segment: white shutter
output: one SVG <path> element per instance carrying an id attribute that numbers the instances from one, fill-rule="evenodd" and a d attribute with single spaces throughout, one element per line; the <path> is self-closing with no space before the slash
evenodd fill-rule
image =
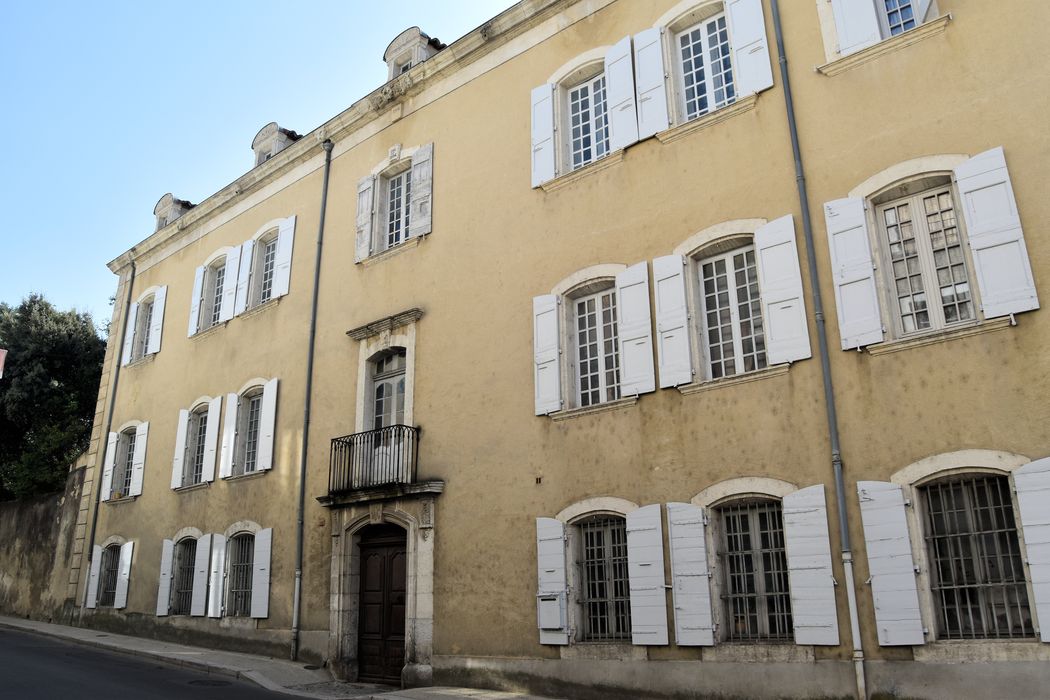
<path id="1" fill-rule="evenodd" d="M 921 24 L 927 21 L 928 17 L 927 17 L 931 4 L 931 0 L 918 0 L 915 4 L 915 14 L 916 24 Z"/>
<path id="2" fill-rule="evenodd" d="M 204 265 L 196 268 L 191 301 L 188 328 L 188 336 L 191 337 L 197 333 L 199 326 L 199 320 L 205 270 Z"/>
<path id="3" fill-rule="evenodd" d="M 1015 471 L 1013 475 L 1034 600 L 1041 641 L 1050 643 L 1050 458 L 1044 458 L 1027 464 Z"/>
<path id="4" fill-rule="evenodd" d="M 207 609 L 207 617 L 218 618 L 223 616 L 223 602 L 226 550 L 226 539 L 223 535 L 215 534 L 212 537 L 209 576 L 209 587 Z"/>
<path id="5" fill-rule="evenodd" d="M 172 574 L 174 544 L 172 540 L 164 539 L 162 543 L 161 559 L 158 583 L 158 591 L 156 611 L 156 616 L 165 616 L 169 615 L 171 578 Z"/>
<path id="6" fill-rule="evenodd" d="M 657 28 L 650 28 L 633 36 L 634 50 L 635 83 L 638 121 L 638 139 L 646 139 L 669 127 L 669 116 L 666 83 L 667 72 L 664 63 L 664 53 L 661 39 L 663 31 Z"/>
<path id="7" fill-rule="evenodd" d="M 171 489 L 179 488 L 183 483 L 184 465 L 189 417 L 189 411 L 185 409 L 181 409 L 179 413 L 176 436 L 175 451 L 173 459 L 171 482 Z"/>
<path id="8" fill-rule="evenodd" d="M 714 644 L 714 627 L 710 585 L 710 572 L 707 559 L 705 532 L 705 515 L 700 507 L 685 503 L 667 503 L 667 510 L 675 631 L 675 641 L 678 646 L 710 646 Z"/>
<path id="9" fill-rule="evenodd" d="M 99 500 L 104 501 L 110 500 L 112 493 L 112 480 L 117 454 L 118 438 L 118 434 L 113 431 L 108 434 L 106 451 L 103 464 L 103 468 L 100 486 Z"/>
<path id="10" fill-rule="evenodd" d="M 569 637 L 567 614 L 568 597 L 566 561 L 566 542 L 564 525 L 561 521 L 549 518 L 537 518 L 536 523 L 538 580 L 537 587 L 537 620 L 541 644 L 568 645 Z"/>
<path id="11" fill-rule="evenodd" d="M 160 351 L 162 336 L 167 286 L 161 286 L 154 295 L 153 308 L 148 340 L 148 347 L 144 349 L 145 354 L 153 354 Z"/>
<path id="12" fill-rule="evenodd" d="M 811 358 L 811 352 L 799 260 L 792 215 L 788 215 L 770 222 L 757 229 L 754 237 L 768 364 L 777 364 Z"/>
<path id="13" fill-rule="evenodd" d="M 685 278 L 686 262 L 684 256 L 672 255 L 653 259 L 657 339 L 660 387 L 667 388 L 691 382 L 693 377 L 692 356 L 690 347 L 689 314 L 686 299 L 686 287 Z"/>
<path id="14" fill-rule="evenodd" d="M 923 626 L 920 613 L 915 567 L 909 537 L 902 487 L 888 482 L 858 481 L 857 486 L 859 497 L 879 643 L 883 646 L 916 645 L 924 644 Z"/>
<path id="15" fill-rule="evenodd" d="M 226 395 L 226 409 L 223 421 L 219 474 L 220 478 L 224 479 L 230 477 L 233 472 L 233 467 L 237 428 L 237 414 L 239 403 L 239 394 L 231 393 Z"/>
<path id="16" fill-rule="evenodd" d="M 248 307 L 254 250 L 254 240 L 248 240 L 242 244 L 239 250 L 239 258 L 238 277 L 236 283 L 236 294 L 234 314 L 238 315 L 244 312 Z"/>
<path id="17" fill-rule="evenodd" d="M 725 4 L 732 51 L 733 70 L 736 82 L 737 97 L 742 97 L 759 92 L 772 86 L 773 82 L 772 70 L 761 0 L 728 0 Z"/>
<path id="18" fill-rule="evenodd" d="M 238 249 L 228 254 L 225 261 L 222 296 L 220 303 L 219 323 L 233 319 L 235 303 L 240 257 Z"/>
<path id="19" fill-rule="evenodd" d="M 531 154 L 532 172 L 531 185 L 535 188 L 554 178 L 556 174 L 555 133 L 553 98 L 556 86 L 549 84 L 544 84 L 533 89 L 531 93 L 531 140 L 532 150 Z"/>
<path id="20" fill-rule="evenodd" d="M 250 614 L 252 618 L 268 618 L 269 589 L 272 545 L 272 528 L 262 529 L 255 534 L 253 560 L 253 570 Z"/>
<path id="21" fill-rule="evenodd" d="M 197 539 L 192 586 L 192 591 L 190 616 L 204 616 L 206 612 L 207 594 L 210 566 L 212 535 L 206 534 Z"/>
<path id="22" fill-rule="evenodd" d="M 647 263 L 643 261 L 628 268 L 616 276 L 615 285 L 616 289 L 621 383 L 621 394 L 626 396 L 655 391 L 648 271 Z"/>
<path id="23" fill-rule="evenodd" d="M 145 422 L 139 425 L 136 429 L 136 436 L 132 464 L 132 470 L 129 493 L 126 495 L 135 496 L 141 495 L 142 491 L 148 435 L 149 423 Z"/>
<path id="24" fill-rule="evenodd" d="M 87 585 L 88 587 L 85 605 L 90 609 L 96 608 L 102 550 L 101 546 L 95 545 L 92 549 L 92 553 L 89 576 Z"/>
<path id="25" fill-rule="evenodd" d="M 659 504 L 652 504 L 627 513 L 626 522 L 628 565 L 632 635 L 632 643 L 638 645 L 667 645 L 668 641 L 662 529 Z"/>
<path id="26" fill-rule="evenodd" d="M 273 378 L 264 385 L 263 397 L 260 420 L 258 442 L 257 469 L 262 470 L 268 470 L 272 468 L 274 460 L 275 423 L 277 404 L 278 378 Z"/>
<path id="27" fill-rule="evenodd" d="M 883 328 L 875 279 L 875 267 L 871 253 L 863 202 L 861 198 L 845 198 L 824 203 L 824 208 L 842 349 L 858 348 L 883 341 Z"/>
<path id="28" fill-rule="evenodd" d="M 274 270 L 272 284 L 272 297 L 277 298 L 287 294 L 290 287 L 290 272 L 294 240 L 296 217 L 292 215 L 282 220 L 279 226 L 274 262 Z"/>
<path id="29" fill-rule="evenodd" d="M 561 352 L 559 327 L 560 323 L 559 317 L 560 307 L 559 298 L 555 295 L 543 295 L 533 298 L 534 334 L 534 343 L 535 415 L 544 415 L 561 409 L 560 368 L 560 356 Z"/>
<path id="30" fill-rule="evenodd" d="M 998 317 L 1040 308 L 1039 302 L 1009 173 L 1002 148 L 998 147 L 980 154 L 959 165 L 954 171 L 958 187 L 985 318 Z"/>
<path id="31" fill-rule="evenodd" d="M 123 343 L 121 364 L 124 366 L 130 363 L 132 359 L 138 307 L 138 303 L 133 302 L 129 306 L 126 325 L 124 342 Z"/>
<path id="32" fill-rule="evenodd" d="M 870 0 L 831 0 L 838 38 L 838 51 L 843 57 L 881 41 L 881 31 L 874 3 Z"/>
<path id="33" fill-rule="evenodd" d="M 117 576 L 113 608 L 120 609 L 126 608 L 133 553 L 134 542 L 127 542 L 120 546 L 119 555 Z"/>
<path id="34" fill-rule="evenodd" d="M 359 181 L 357 195 L 356 237 L 355 248 L 355 261 L 360 262 L 368 258 L 371 253 L 373 236 L 372 232 L 373 224 L 373 216 L 375 193 L 375 176 L 367 175 Z"/>
<path id="35" fill-rule="evenodd" d="M 605 57 L 604 63 L 608 112 L 610 151 L 624 148 L 638 141 L 638 117 L 637 117 L 631 37 L 626 36 L 610 48 Z"/>
<path id="36" fill-rule="evenodd" d="M 410 220 L 408 235 L 412 237 L 428 234 L 432 231 L 432 195 L 433 173 L 433 143 L 429 143 L 418 148 L 412 155 L 411 170 Z"/>
<path id="37" fill-rule="evenodd" d="M 207 423 L 205 435 L 205 449 L 202 468 L 201 482 L 210 482 L 214 480 L 221 413 L 222 396 L 217 396 L 209 402 L 207 417 Z"/>
<path id="38" fill-rule="evenodd" d="M 839 642 L 835 588 L 824 486 L 820 483 L 788 494 L 782 499 L 784 536 L 789 577 L 791 608 L 796 644 L 837 646 Z"/>

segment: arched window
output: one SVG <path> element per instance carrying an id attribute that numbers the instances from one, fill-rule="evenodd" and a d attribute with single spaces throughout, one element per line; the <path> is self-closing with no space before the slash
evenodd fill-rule
<path id="1" fill-rule="evenodd" d="M 594 284 L 568 295 L 572 305 L 572 336 L 570 357 L 574 358 L 576 389 L 576 406 L 584 407 L 619 399 L 621 395 L 617 297 L 612 281 Z"/>
<path id="2" fill-rule="evenodd" d="M 680 121 L 691 120 L 734 102 L 737 94 L 733 72 L 732 49 L 727 16 L 721 2 L 706 5 L 681 18 L 669 27 L 672 37 L 672 50 L 676 92 L 678 97 L 677 107 L 681 115 Z"/>
<path id="3" fill-rule="evenodd" d="M 187 537 L 176 542 L 175 546 L 170 605 L 170 615 L 189 615 L 191 611 L 193 593 L 194 575 L 197 546 L 197 539 L 193 537 Z"/>
<path id="4" fill-rule="evenodd" d="M 98 594 L 98 606 L 113 606 L 115 602 L 118 576 L 121 545 L 113 544 L 103 549 L 102 553 Z"/>
<path id="5" fill-rule="evenodd" d="M 265 303 L 273 298 L 275 269 L 278 244 L 278 230 L 274 229 L 261 236 L 257 242 L 253 270 L 253 279 L 257 280 L 257 284 L 252 284 L 251 299 L 249 306 L 255 306 Z"/>
<path id="6" fill-rule="evenodd" d="M 405 414 L 405 396 L 406 350 L 402 347 L 396 347 L 385 351 L 376 356 L 371 363 L 372 429 L 379 429 L 391 426 L 404 424 Z"/>
<path id="7" fill-rule="evenodd" d="M 208 428 L 209 420 L 213 419 L 209 414 L 209 403 L 205 403 L 190 412 L 187 430 L 187 437 L 185 469 L 182 485 L 194 485 L 202 482 L 208 445 Z M 217 420 L 218 416 L 213 417 Z"/>
<path id="8" fill-rule="evenodd" d="M 259 470 L 260 442 L 263 412 L 264 392 L 264 387 L 257 386 L 248 390 L 240 396 L 237 414 L 236 452 L 232 466 L 232 474 L 236 475 L 252 473 Z"/>
<path id="9" fill-rule="evenodd" d="M 167 286 L 149 288 L 129 307 L 122 354 L 122 364 L 126 365 L 141 359 L 146 356 L 159 352 L 164 319 L 164 310 Z"/>
<path id="10" fill-rule="evenodd" d="M 578 560 L 582 577 L 580 594 L 583 622 L 581 637 L 583 641 L 631 640 L 631 617 L 626 524 L 626 520 L 622 517 L 611 515 L 597 515 L 580 521 L 575 525 L 579 535 L 579 549 Z"/>
<path id="11" fill-rule="evenodd" d="M 697 255 L 695 267 L 699 292 L 697 296 L 700 308 L 698 331 L 704 354 L 707 378 L 716 379 L 765 368 L 767 364 L 764 327 L 755 250 L 752 241 L 737 239 L 737 246 L 723 252 L 720 248 L 709 249 Z"/>
<path id="12" fill-rule="evenodd" d="M 117 451 L 111 485 L 111 492 L 108 498 L 116 499 L 131 495 L 134 459 L 137 439 L 137 427 L 131 427 L 118 434 Z"/>
<path id="13" fill-rule="evenodd" d="M 255 541 L 255 536 L 251 533 L 240 533 L 229 538 L 227 558 L 228 566 L 227 579 L 228 583 L 225 613 L 228 616 L 246 617 L 251 615 L 253 568 Z"/>
<path id="14" fill-rule="evenodd" d="M 201 302 L 201 328 L 206 329 L 219 323 L 221 318 L 223 293 L 226 283 L 225 277 L 226 265 L 226 258 L 222 257 L 215 261 L 206 268 L 205 275 L 205 280 Z"/>

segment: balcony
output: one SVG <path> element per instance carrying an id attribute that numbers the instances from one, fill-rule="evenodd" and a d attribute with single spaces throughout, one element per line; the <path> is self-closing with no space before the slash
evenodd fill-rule
<path id="1" fill-rule="evenodd" d="M 336 495 L 394 485 L 407 485 L 415 482 L 418 453 L 419 428 L 405 425 L 394 425 L 332 439 L 330 462 L 329 495 Z"/>

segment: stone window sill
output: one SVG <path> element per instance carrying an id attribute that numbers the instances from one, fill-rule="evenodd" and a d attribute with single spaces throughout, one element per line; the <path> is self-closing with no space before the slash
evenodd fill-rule
<path id="1" fill-rule="evenodd" d="M 551 421 L 556 422 L 613 411 L 629 407 L 635 405 L 638 400 L 638 396 L 632 396 L 591 406 L 569 409 L 560 411 L 550 414 Z"/>
<path id="2" fill-rule="evenodd" d="M 559 176 L 540 185 L 545 192 L 553 192 L 568 186 L 586 177 L 614 166 L 622 162 L 624 157 L 624 149 L 618 149 L 608 155 L 585 166 Z"/>
<path id="3" fill-rule="evenodd" d="M 208 488 L 211 482 L 206 481 L 202 481 L 201 483 L 177 487 L 178 488 L 172 489 L 177 493 L 183 493 Z"/>
<path id="4" fill-rule="evenodd" d="M 790 367 L 789 362 L 765 368 L 760 370 L 724 378 L 691 383 L 677 387 L 680 393 L 684 395 L 690 395 L 718 389 L 729 386 L 733 386 L 787 374 Z"/>
<path id="5" fill-rule="evenodd" d="M 274 297 L 265 302 L 256 305 L 242 312 L 235 318 L 246 318 L 254 316 L 278 305 L 280 301 L 283 297 Z"/>
<path id="6" fill-rule="evenodd" d="M 268 473 L 269 470 L 258 470 L 250 472 L 223 477 L 223 481 L 233 481 L 246 480 L 261 477 Z"/>
<path id="7" fill-rule="evenodd" d="M 379 252 L 373 254 L 357 263 L 366 267 L 375 264 L 404 252 L 410 249 L 418 247 L 429 234 L 423 234 L 409 238 L 403 242 Z"/>
<path id="8" fill-rule="evenodd" d="M 115 506 L 121 505 L 134 502 L 139 497 L 136 495 L 134 496 L 123 496 L 119 498 L 113 498 L 105 500 L 104 502 L 110 505 Z"/>
<path id="9" fill-rule="evenodd" d="M 155 358 L 158 353 L 151 353 L 153 354 L 148 354 L 133 360 L 124 366 L 127 368 L 135 367 L 148 364 L 154 361 Z"/>
<path id="10" fill-rule="evenodd" d="M 759 94 L 755 93 L 738 100 L 731 104 L 697 118 L 656 134 L 656 138 L 662 143 L 670 143 L 685 137 L 695 132 L 722 122 L 735 116 L 751 110 L 756 106 Z"/>
<path id="11" fill-rule="evenodd" d="M 947 342 L 953 340 L 1007 329 L 1016 323 L 1010 317 L 1006 317 L 982 322 L 971 325 L 944 330 L 921 336 L 890 340 L 866 347 L 868 354 L 875 357 L 905 350 Z"/>
<path id="12" fill-rule="evenodd" d="M 831 77 L 874 60 L 886 54 L 896 51 L 930 37 L 944 32 L 952 17 L 950 13 L 927 22 L 914 29 L 902 33 L 844 57 L 836 59 L 816 68 L 819 73 Z"/>
<path id="13" fill-rule="evenodd" d="M 211 326 L 206 329 L 200 330 L 191 337 L 191 339 L 196 339 L 211 335 L 221 328 L 224 328 L 229 323 L 228 319 L 227 321 L 221 321 Z"/>

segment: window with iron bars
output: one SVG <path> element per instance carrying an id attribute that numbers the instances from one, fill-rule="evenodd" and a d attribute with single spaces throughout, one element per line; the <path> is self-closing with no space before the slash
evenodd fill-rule
<path id="1" fill-rule="evenodd" d="M 721 534 L 718 552 L 724 577 L 722 597 L 725 619 L 725 638 L 730 641 L 787 641 L 792 639 L 793 631 L 781 503 L 773 501 L 755 501 L 732 504 L 719 508 Z"/>
<path id="2" fill-rule="evenodd" d="M 582 586 L 581 602 L 583 614 L 582 640 L 587 642 L 631 640 L 631 620 L 626 531 L 626 519 L 609 516 L 600 516 L 582 522 L 577 526 L 580 534 Z"/>
<path id="3" fill-rule="evenodd" d="M 172 580 L 170 614 L 175 615 L 189 615 L 191 610 L 195 562 L 197 545 L 197 540 L 191 537 L 179 541 L 175 547 L 174 567 Z"/>
<path id="4" fill-rule="evenodd" d="M 920 488 L 925 514 L 925 542 L 929 559 L 930 585 L 935 605 L 937 636 L 942 639 L 1019 638 L 1035 636 L 1008 478 L 1003 476 L 978 476 L 936 482 Z"/>
<path id="5" fill-rule="evenodd" d="M 98 606 L 114 606 L 119 563 L 120 549 L 119 545 L 114 544 L 107 547 L 103 550 L 100 565 L 100 573 L 98 599 Z"/>
<path id="6" fill-rule="evenodd" d="M 249 616 L 251 612 L 252 579 L 254 550 L 254 535 L 247 533 L 242 533 L 231 538 L 228 547 L 228 560 L 229 564 L 227 600 L 225 614 L 229 616 Z"/>

